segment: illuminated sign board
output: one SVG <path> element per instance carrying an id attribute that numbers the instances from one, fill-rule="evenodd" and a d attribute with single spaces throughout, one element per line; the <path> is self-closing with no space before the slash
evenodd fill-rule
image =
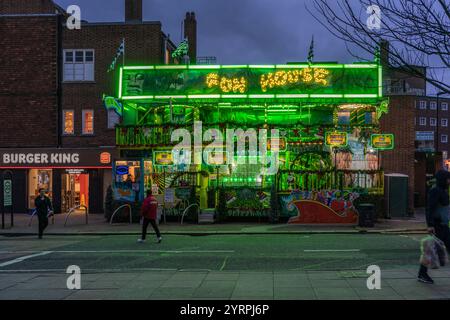
<path id="1" fill-rule="evenodd" d="M 174 165 L 173 156 L 172 151 L 156 151 L 154 154 L 154 161 L 155 165 L 165 166 L 169 166 Z"/>
<path id="2" fill-rule="evenodd" d="M 394 135 L 392 134 L 371 134 L 370 144 L 373 149 L 382 150 L 390 150 L 394 148 Z"/>
<path id="3" fill-rule="evenodd" d="M 348 140 L 347 133 L 343 132 L 327 132 L 325 136 L 325 143 L 326 145 L 334 147 L 347 146 L 348 142 Z"/>
<path id="4" fill-rule="evenodd" d="M 377 64 L 308 64 L 269 65 L 188 65 L 136 66 L 125 66 L 120 69 L 119 97 L 123 100 L 161 100 L 165 99 L 188 100 L 204 99 L 213 100 L 246 99 L 343 99 L 354 101 L 369 99 L 379 99 L 382 95 L 382 76 L 381 67 Z"/>

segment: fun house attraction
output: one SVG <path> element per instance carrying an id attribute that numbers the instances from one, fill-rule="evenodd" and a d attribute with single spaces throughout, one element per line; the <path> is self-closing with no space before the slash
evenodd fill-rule
<path id="1" fill-rule="evenodd" d="M 380 133 L 379 117 L 388 110 L 388 102 L 382 97 L 382 69 L 377 58 L 374 63 L 339 64 L 335 63 L 302 63 L 279 65 L 183 65 L 125 66 L 118 71 L 120 79 L 117 98 L 106 98 L 106 106 L 115 109 L 123 119 L 116 129 L 116 141 L 121 157 L 114 162 L 113 190 L 115 199 L 125 201 L 142 201 L 146 190 L 151 189 L 163 205 L 167 216 L 180 216 L 185 208 L 197 206 L 200 212 L 215 209 L 217 218 L 236 221 L 251 217 L 264 221 L 273 219 L 293 223 L 357 223 L 359 215 L 352 202 L 363 194 L 383 194 L 383 174 L 380 168 L 380 151 L 394 148 L 394 136 Z M 227 129 L 241 129 L 244 134 L 234 136 L 231 145 L 261 141 L 262 137 L 250 135 L 266 132 L 268 136 L 267 149 L 256 152 L 230 153 L 224 144 L 211 144 L 219 135 L 226 141 Z M 173 132 L 178 129 L 185 129 L 192 134 L 189 150 L 199 138 L 201 162 L 194 162 L 195 152 L 172 152 L 180 139 L 173 140 Z M 267 172 L 268 162 L 259 161 L 262 154 L 274 154 L 277 148 L 279 167 L 275 172 Z M 192 158 L 191 165 L 174 160 L 183 156 Z M 194 125 L 201 123 L 200 139 L 194 130 Z M 271 139 L 272 129 L 277 129 L 279 133 L 276 139 Z M 220 153 L 222 161 L 216 161 Z"/>

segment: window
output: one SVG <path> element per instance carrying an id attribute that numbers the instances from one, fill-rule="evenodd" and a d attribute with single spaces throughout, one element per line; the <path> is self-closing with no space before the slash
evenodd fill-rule
<path id="1" fill-rule="evenodd" d="M 448 141 L 448 135 L 442 134 L 441 137 L 441 143 L 447 143 Z"/>
<path id="2" fill-rule="evenodd" d="M 447 127 L 448 125 L 448 119 L 446 118 L 442 118 L 441 121 L 441 126 L 443 127 Z"/>
<path id="3" fill-rule="evenodd" d="M 94 134 L 94 111 L 92 110 L 83 110 L 82 113 L 82 131 L 84 135 Z"/>
<path id="4" fill-rule="evenodd" d="M 94 81 L 94 50 L 64 50 L 64 81 Z"/>
<path id="5" fill-rule="evenodd" d="M 63 110 L 63 134 L 66 135 L 73 135 L 74 133 L 74 111 L 72 110 Z"/>
<path id="6" fill-rule="evenodd" d="M 420 101 L 420 105 L 419 108 L 423 110 L 426 110 L 426 101 Z"/>
<path id="7" fill-rule="evenodd" d="M 419 120 L 419 124 L 422 126 L 426 126 L 426 118 L 424 117 L 420 117 Z"/>
<path id="8" fill-rule="evenodd" d="M 435 110 L 437 109 L 437 105 L 436 101 L 430 101 L 430 110 Z"/>
<path id="9" fill-rule="evenodd" d="M 338 124 L 350 124 L 350 112 L 348 111 L 338 111 Z"/>
<path id="10" fill-rule="evenodd" d="M 448 103 L 447 102 L 443 102 L 441 105 L 441 110 L 444 111 L 448 111 Z"/>
<path id="11" fill-rule="evenodd" d="M 437 125 L 437 121 L 436 118 L 430 118 L 430 126 L 436 126 Z"/>
<path id="12" fill-rule="evenodd" d="M 108 129 L 114 129 L 116 125 L 120 123 L 120 116 L 114 110 L 110 109 L 108 111 Z"/>

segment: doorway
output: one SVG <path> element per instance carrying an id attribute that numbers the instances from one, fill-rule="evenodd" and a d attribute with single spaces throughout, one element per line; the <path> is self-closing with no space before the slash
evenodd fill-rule
<path id="1" fill-rule="evenodd" d="M 85 173 L 66 173 L 62 175 L 62 193 L 61 197 L 62 207 L 63 212 L 68 212 L 72 208 L 82 205 L 88 207 L 89 201 L 89 174 Z"/>

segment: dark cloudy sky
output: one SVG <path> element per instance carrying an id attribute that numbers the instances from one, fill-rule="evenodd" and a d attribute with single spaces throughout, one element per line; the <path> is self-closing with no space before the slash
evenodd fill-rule
<path id="1" fill-rule="evenodd" d="M 144 6 L 144 19 L 161 21 L 164 33 L 170 34 L 172 40 L 176 43 L 180 42 L 181 30 L 181 23 L 187 11 L 194 11 L 197 17 L 198 25 L 198 56 L 217 56 L 218 63 L 225 64 L 245 63 L 249 64 L 272 63 L 283 63 L 289 61 L 305 61 L 307 57 L 312 34 L 315 38 L 315 61 L 329 61 L 350 62 L 355 59 L 348 54 L 344 43 L 331 35 L 306 11 L 305 3 L 312 3 L 308 0 L 143 0 Z M 71 4 L 78 4 L 82 10 L 82 19 L 90 21 L 124 21 L 124 0 L 56 0 L 64 8 Z"/>
<path id="2" fill-rule="evenodd" d="M 181 39 L 181 24 L 187 11 L 195 11 L 198 23 L 198 56 L 216 56 L 219 64 L 269 64 L 299 61 L 306 61 L 312 36 L 315 40 L 315 61 L 335 61 L 343 63 L 352 62 L 356 60 L 347 50 L 345 43 L 332 35 L 306 10 L 306 6 L 312 8 L 312 0 L 143 0 L 144 20 L 151 21 L 161 21 L 163 30 L 177 45 Z M 64 8 L 72 4 L 80 5 L 82 12 L 82 19 L 92 22 L 124 21 L 124 0 L 54 0 Z M 371 60 L 374 56 L 353 49 L 355 53 Z M 365 11 L 358 0 L 354 0 L 355 9 Z"/>

